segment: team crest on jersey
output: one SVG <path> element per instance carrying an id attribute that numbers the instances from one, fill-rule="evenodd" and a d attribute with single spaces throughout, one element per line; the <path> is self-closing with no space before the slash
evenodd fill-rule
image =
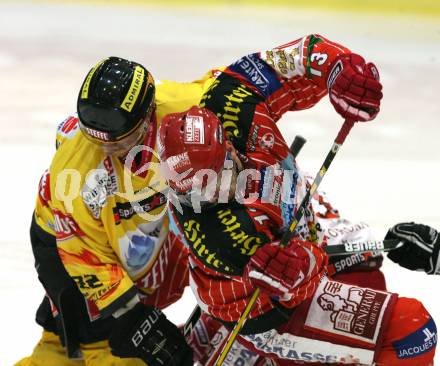
<path id="1" fill-rule="evenodd" d="M 153 222 L 139 225 L 136 230 L 127 232 L 125 236 L 120 239 L 119 238 L 120 256 L 125 268 L 132 277 L 141 272 L 150 264 L 151 260 L 155 258 L 160 247 L 159 243 L 161 242 L 160 237 L 163 220 L 159 220 L 159 222 Z"/>
<path id="2" fill-rule="evenodd" d="M 272 132 L 271 134 L 269 131 L 269 133 L 265 133 L 261 138 L 259 142 L 259 143 L 263 150 L 269 151 L 270 150 L 273 148 L 275 141 L 275 137 Z"/>
<path id="3" fill-rule="evenodd" d="M 118 184 L 117 177 L 115 173 L 112 161 L 110 157 L 106 157 L 98 167 L 99 168 L 93 170 L 88 174 L 81 194 L 84 202 L 91 212 L 94 218 L 98 219 L 100 215 L 102 207 L 104 207 L 107 201 L 107 197 L 112 196 L 118 191 Z"/>
<path id="4" fill-rule="evenodd" d="M 129 267 L 137 270 L 143 267 L 149 260 L 153 252 L 155 242 L 152 238 L 148 236 L 138 235 L 133 235 L 130 239 L 127 251 L 125 254 L 125 259 Z"/>
<path id="5" fill-rule="evenodd" d="M 139 288 L 145 289 L 147 292 L 156 289 L 160 287 L 164 280 L 168 265 L 170 253 L 172 248 L 172 243 L 169 239 L 164 241 L 164 238 L 160 238 L 155 245 L 155 249 L 160 250 L 156 256 L 153 256 L 154 261 L 146 274 L 140 278 L 136 282 L 136 286 Z"/>

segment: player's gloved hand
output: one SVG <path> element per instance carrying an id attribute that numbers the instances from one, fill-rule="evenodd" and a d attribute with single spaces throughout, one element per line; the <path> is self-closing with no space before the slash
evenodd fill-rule
<path id="1" fill-rule="evenodd" d="M 428 226 L 411 222 L 412 223 L 400 223 L 390 228 L 384 239 L 398 239 L 404 242 L 403 246 L 388 253 L 388 256 L 391 260 L 405 268 L 412 270 L 424 271 L 429 274 L 440 274 L 440 235 L 435 229 Z"/>
<path id="2" fill-rule="evenodd" d="M 359 55 L 352 53 L 340 55 L 336 58 L 330 70 L 327 82 L 330 100 L 336 110 L 343 118 L 355 121 L 369 121 L 375 118 L 380 109 L 380 102 L 383 96 L 382 91 L 382 86 L 379 80 L 379 73 L 376 67 L 373 63 L 365 63 L 365 60 Z"/>
<path id="3" fill-rule="evenodd" d="M 294 300 L 295 304 L 299 303 L 312 295 L 321 278 L 325 274 L 328 258 L 323 249 L 312 243 L 294 239 L 285 247 L 279 246 L 279 242 L 274 242 L 266 244 L 257 250 L 250 260 L 245 269 L 245 274 L 255 286 L 278 300 L 288 302 Z"/>
<path id="4" fill-rule="evenodd" d="M 138 303 L 130 310 L 118 318 L 109 339 L 109 344 L 113 355 L 123 358 L 139 357 L 150 366 L 193 366 L 193 353 L 191 349 L 187 344 L 182 334 L 176 326 L 168 320 L 162 312 L 158 309 Z"/>

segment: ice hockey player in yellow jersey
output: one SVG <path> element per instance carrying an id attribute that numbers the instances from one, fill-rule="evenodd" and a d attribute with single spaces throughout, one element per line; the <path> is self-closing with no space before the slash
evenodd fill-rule
<path id="1" fill-rule="evenodd" d="M 77 108 L 78 114 L 68 117 L 58 128 L 56 142 L 57 150 L 49 168 L 41 178 L 36 207 L 31 226 L 31 239 L 38 276 L 46 291 L 46 295 L 37 312 L 37 322 L 44 328 L 43 336 L 31 356 L 20 360 L 15 366 L 114 365 L 192 365 L 192 352 L 177 327 L 166 319 L 160 310 L 180 298 L 187 280 L 186 252 L 179 241 L 168 233 L 166 191 L 165 181 L 157 174 L 158 156 L 155 152 L 156 131 L 164 115 L 185 110 L 198 102 L 203 90 L 213 81 L 213 72 L 207 73 L 203 79 L 190 83 L 161 82 L 156 85 L 151 75 L 142 65 L 119 58 L 111 57 L 96 64 L 88 73 L 79 92 Z M 136 337 L 128 337 L 140 327 Z M 152 357 L 153 349 L 158 350 Z"/>

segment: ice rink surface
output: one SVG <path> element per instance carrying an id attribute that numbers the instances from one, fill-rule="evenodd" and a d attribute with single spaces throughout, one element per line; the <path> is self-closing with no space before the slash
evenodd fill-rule
<path id="1" fill-rule="evenodd" d="M 34 322 L 34 313 L 44 293 L 34 270 L 28 234 L 28 230 L 40 176 L 49 163 L 54 150 L 55 126 L 75 110 L 77 93 L 86 73 L 98 60 L 111 55 L 126 57 L 144 64 L 156 78 L 186 81 L 197 78 L 214 65 L 227 64 L 245 54 L 273 47 L 310 33 L 319 33 L 343 44 L 376 63 L 380 71 L 385 93 L 382 111 L 374 122 L 355 126 L 321 185 L 345 217 L 370 223 L 381 239 L 389 226 L 403 220 L 411 220 L 432 225 L 440 229 L 439 197 L 440 169 L 440 21 L 436 20 L 401 17 L 362 16 L 355 14 L 326 14 L 313 11 L 278 10 L 238 8 L 180 9 L 43 5 L 24 5 L 0 2 L 0 142 L 1 192 L 0 227 L 0 291 L 1 297 L 0 366 L 10 366 L 21 357 L 29 354 L 39 338 L 41 330 Z M 286 115 L 279 124 L 288 142 L 298 133 L 309 139 L 299 158 L 301 166 L 315 175 L 342 122 L 326 99 L 312 110 Z M 440 324 L 440 278 L 407 271 L 386 260 L 384 267 L 390 291 L 421 300 Z M 183 322 L 191 312 L 194 302 L 190 293 L 186 293 L 184 299 L 166 311 L 174 322 Z"/>

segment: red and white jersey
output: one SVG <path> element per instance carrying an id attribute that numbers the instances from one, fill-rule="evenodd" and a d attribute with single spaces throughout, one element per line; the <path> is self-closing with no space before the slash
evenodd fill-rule
<path id="1" fill-rule="evenodd" d="M 204 311 L 226 323 L 235 321 L 239 318 L 255 289 L 249 280 L 243 277 L 243 270 L 250 258 L 259 247 L 280 237 L 283 230 L 290 222 L 312 181 L 299 170 L 276 124 L 280 117 L 287 111 L 309 108 L 316 104 L 327 92 L 326 81 L 332 62 L 336 56 L 349 50 L 316 35 L 311 35 L 274 49 L 245 56 L 225 69 L 217 78 L 203 96 L 200 105 L 213 111 L 221 122 L 229 139 L 242 155 L 241 159 L 246 168 L 251 168 L 258 173 L 246 181 L 245 200 L 219 204 L 203 209 L 201 213 L 195 213 L 192 207 L 172 208 L 173 227 L 190 248 L 191 284 L 199 304 Z M 326 242 L 331 239 L 326 231 L 327 226 L 337 233 L 338 241 L 344 237 L 334 227 L 342 223 L 351 224 L 340 220 L 338 214 L 321 194 L 316 193 L 297 228 L 296 235 L 309 241 Z M 257 301 L 245 326 L 245 331 L 256 332 L 261 320 L 273 327 L 276 321 L 285 320 L 286 313 L 298 304 L 298 299 L 278 303 L 263 293 Z M 251 202 L 246 198 L 258 192 L 258 199 Z M 361 236 L 370 236 L 366 224 Z"/>

